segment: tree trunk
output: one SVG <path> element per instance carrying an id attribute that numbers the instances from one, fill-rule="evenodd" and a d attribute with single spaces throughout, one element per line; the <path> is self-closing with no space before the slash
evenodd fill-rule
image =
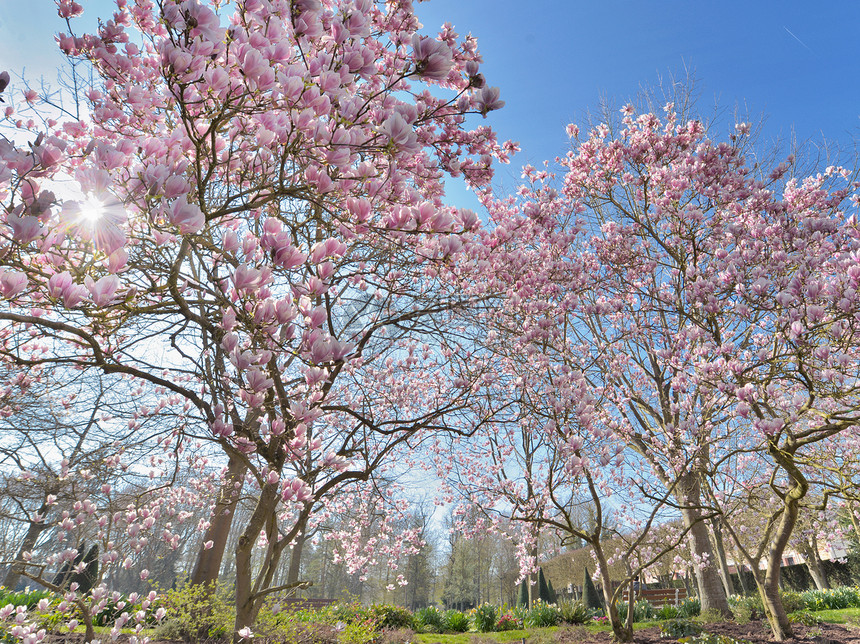
<path id="1" fill-rule="evenodd" d="M 538 588 L 538 577 L 537 573 L 532 573 L 526 578 L 528 589 L 528 607 L 531 608 L 534 606 L 536 589 Z M 537 564 L 538 548 L 535 544 L 530 554 L 536 566 Z"/>
<path id="2" fill-rule="evenodd" d="M 608 563 L 599 542 L 592 544 L 602 581 L 602 589 L 607 615 L 610 621 L 616 642 L 631 642 L 633 638 L 633 633 L 632 629 L 622 622 L 618 613 L 616 601 L 612 587 L 611 575 Z M 628 604 L 628 617 L 632 611 L 632 604 Z"/>
<path id="3" fill-rule="evenodd" d="M 780 641 L 793 637 L 793 632 L 779 594 L 779 569 L 778 566 L 774 575 L 769 568 L 763 582 L 759 582 L 760 573 L 757 577 L 757 583 L 767 618 L 775 640 Z"/>
<path id="4" fill-rule="evenodd" d="M 306 540 L 306 536 L 304 532 L 304 526 L 300 529 L 303 530 L 293 540 L 293 544 L 291 549 L 290 562 L 288 573 L 287 583 L 293 583 L 298 581 L 300 575 L 301 561 L 304 545 Z"/>
<path id="5" fill-rule="evenodd" d="M 711 522 L 714 550 L 719 566 L 720 574 L 727 596 L 732 595 L 734 592 L 731 575 L 728 568 L 727 559 L 722 532 L 721 517 L 714 517 Z"/>
<path id="6" fill-rule="evenodd" d="M 31 520 L 29 524 L 28 530 L 21 543 L 18 553 L 16 557 L 16 561 L 23 561 L 24 553 L 32 550 L 41 534 L 45 531 L 48 526 L 47 522 L 41 521 L 38 522 Z M 8 569 L 2 584 L 6 588 L 14 591 L 20 579 L 23 570 L 23 566 L 14 562 Z M 48 506 L 44 503 L 39 510 L 38 514 L 43 517 L 48 510 Z"/>
<path id="7" fill-rule="evenodd" d="M 247 469 L 244 461 L 230 455 L 226 472 L 223 478 L 218 499 L 213 510 L 212 518 L 203 538 L 203 545 L 210 541 L 214 544 L 208 549 L 201 545 L 198 555 L 190 580 L 191 585 L 213 585 L 217 582 L 232 523 L 235 509 Z"/>
<path id="8" fill-rule="evenodd" d="M 237 633 L 244 628 L 253 626 L 262 603 L 260 596 L 254 593 L 252 558 L 254 548 L 260 534 L 277 509 L 278 501 L 278 484 L 265 484 L 262 489 L 255 509 L 237 544 L 235 559 L 236 565 L 235 600 L 236 615 L 233 636 L 234 644 L 240 644 L 242 637 Z M 263 561 L 258 576 L 269 576 L 271 561 Z M 267 559 L 273 549 L 267 548 Z"/>
<path id="9" fill-rule="evenodd" d="M 690 472 L 679 478 L 678 486 L 682 517 L 688 530 L 694 563 L 694 568 L 702 612 L 717 610 L 723 617 L 731 619 L 733 615 L 729 606 L 725 590 L 714 563 L 715 557 L 712 549 L 707 527 L 701 515 L 701 488 L 698 473 Z"/>
<path id="10" fill-rule="evenodd" d="M 825 590 L 829 589 L 829 583 L 821 565 L 821 561 L 818 549 L 817 539 L 814 533 L 810 536 L 811 542 L 803 539 L 802 553 L 804 556 L 807 568 L 818 590 Z"/>
<path id="11" fill-rule="evenodd" d="M 776 641 L 782 641 L 793 636 L 792 628 L 784 609 L 779 593 L 780 573 L 782 558 L 796 524 L 801 500 L 805 497 L 809 484 L 794 462 L 794 449 L 790 443 L 781 449 L 778 445 L 771 443 L 768 449 L 769 453 L 788 475 L 791 485 L 782 498 L 783 502 L 782 514 L 767 558 L 767 569 L 763 587 L 758 581 L 760 574 L 756 578 L 763 601 L 766 614 Z"/>
<path id="12" fill-rule="evenodd" d="M 749 595 L 749 590 L 746 583 L 745 576 L 744 565 L 740 562 L 740 558 L 736 558 L 737 563 L 736 566 L 738 577 L 739 584 L 743 595 Z"/>

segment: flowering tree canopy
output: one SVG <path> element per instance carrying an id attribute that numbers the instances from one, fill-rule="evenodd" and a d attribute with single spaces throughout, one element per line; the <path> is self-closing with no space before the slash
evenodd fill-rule
<path id="1" fill-rule="evenodd" d="M 808 485 L 794 458 L 813 444 L 855 426 L 860 418 L 857 353 L 860 228 L 846 210 L 857 206 L 850 172 L 834 167 L 807 178 L 793 177 L 793 161 L 766 170 L 747 162 L 749 126 L 741 123 L 726 143 L 712 141 L 700 121 L 681 122 L 669 105 L 665 117 L 626 108 L 618 126 L 600 125 L 581 138 L 575 125 L 568 129 L 576 145 L 561 162 L 565 173 L 557 184 L 548 172 L 527 167 L 517 196 L 487 202 L 495 225 L 480 250 L 481 273 L 474 288 L 506 293 L 504 305 L 486 319 L 487 343 L 511 357 L 519 391 L 530 391 L 539 404 L 525 424 L 536 440 L 558 429 L 569 436 L 567 467 L 581 473 L 593 465 L 625 464 L 618 449 L 631 448 L 649 463 L 652 475 L 670 491 L 689 531 L 703 605 L 728 611 L 703 518 L 719 510 L 703 493 L 709 477 L 719 474 L 720 464 L 740 450 L 763 450 L 773 471 L 781 471 L 779 524 L 774 530 L 768 579 L 760 579 L 776 635 L 783 638 L 790 631 L 776 593 L 780 558 Z M 598 447 L 596 454 L 581 451 L 586 446 Z"/>
<path id="2" fill-rule="evenodd" d="M 139 380 L 163 395 L 158 405 L 177 414 L 190 435 L 219 443 L 235 467 L 230 486 L 249 475 L 258 492 L 258 504 L 237 545 L 237 632 L 249 626 L 269 588 L 282 550 L 299 532 L 319 501 L 336 489 L 363 482 L 411 437 L 427 429 L 459 426 L 472 378 L 462 348 L 469 334 L 449 333 L 449 315 L 467 302 L 458 294 L 452 269 L 480 223 L 474 213 L 442 205 L 443 175 L 462 176 L 474 189 L 488 185 L 492 159 L 505 160 L 513 145 L 500 146 L 488 127 L 466 128 L 467 114 L 484 115 L 502 105 L 497 90 L 485 86 L 474 38 L 460 39 L 448 24 L 436 37 L 421 35 L 410 2 L 244 0 L 225 10 L 217 0 L 118 1 L 116 13 L 93 34 L 74 35 L 72 26 L 81 6 L 66 0 L 57 4 L 71 31 L 57 38 L 66 56 L 91 61 L 100 83 L 88 91 L 89 115 L 80 121 L 48 122 L 48 131 L 36 133 L 40 123 L 16 121 L 16 139 L 32 131 L 28 146 L 0 140 L 0 198 L 2 202 L 2 359 L 19 371 L 56 362 Z M 251 553 L 262 533 L 266 556 L 256 581 L 251 574 Z M 73 181 L 79 196 L 58 201 L 61 181 Z"/>

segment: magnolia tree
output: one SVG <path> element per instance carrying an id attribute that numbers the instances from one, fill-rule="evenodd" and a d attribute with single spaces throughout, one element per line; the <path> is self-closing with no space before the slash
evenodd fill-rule
<path id="1" fill-rule="evenodd" d="M 149 610 L 157 596 L 154 591 L 146 595 L 133 592 L 127 599 L 109 589 L 110 578 L 122 569 L 130 569 L 138 556 L 153 541 L 163 541 L 176 550 L 180 537 L 174 532 L 194 514 L 186 509 L 200 504 L 195 490 L 175 484 L 177 459 L 168 458 L 164 468 L 150 470 L 147 487 L 117 489 L 104 482 L 89 494 L 81 494 L 74 504 L 60 511 L 48 527 L 52 528 L 54 549 L 46 552 L 25 551 L 15 563 L 19 574 L 62 596 L 58 605 L 44 598 L 36 608 L 37 613 L 58 613 L 68 617 L 66 625 L 73 630 L 82 622 L 87 642 L 95 641 L 94 619 L 102 613 L 104 623 L 110 622 L 112 639 L 116 639 L 122 628 L 135 628 L 134 641 L 148 641 L 141 632 L 153 619 L 162 620 L 165 610 Z M 90 481 L 115 478 L 129 467 L 119 452 L 105 458 L 100 473 L 85 468 L 73 470 L 66 467 L 58 477 L 61 484 L 71 486 L 75 480 Z M 0 614 L 0 619 L 13 622 L 10 633 L 26 642 L 37 643 L 45 637 L 46 631 L 38 628 L 39 619 L 28 615 L 24 607 L 7 606 Z M 139 580 L 146 580 L 149 575 L 148 569 L 138 569 Z M 58 502 L 52 494 L 45 503 L 50 507 Z"/>
<path id="2" fill-rule="evenodd" d="M 73 35 L 79 4 L 64 0 L 57 5 L 71 32 L 57 37 L 63 52 L 94 65 L 98 88 L 89 92 L 89 117 L 32 133 L 28 147 L 0 142 L 0 185 L 4 216 L 1 319 L 6 323 L 0 354 L 11 366 L 59 362 L 131 378 L 162 392 L 161 408 L 170 409 L 190 434 L 218 444 L 229 459 L 222 492 L 204 538 L 202 580 L 216 577 L 238 487 L 252 485 L 257 503 L 236 547 L 236 632 L 247 635 L 274 577 L 283 550 L 300 534 L 314 510 L 338 489 L 360 489 L 380 466 L 424 432 L 460 426 L 476 377 L 463 349 L 471 333 L 451 328 L 449 316 L 468 302 L 457 291 L 451 267 L 474 239 L 476 215 L 441 205 L 443 175 L 461 176 L 475 189 L 488 184 L 492 158 L 504 160 L 513 145 L 500 146 L 489 128 L 466 129 L 467 114 L 483 115 L 503 104 L 477 71 L 480 57 L 471 36 L 461 40 L 448 24 L 436 37 L 420 35 L 410 2 L 245 0 L 230 5 L 184 0 L 118 2 L 116 13 L 92 35 Z M 71 178 L 82 196 L 59 203 L 44 181 Z M 17 141 L 28 134 L 28 122 L 18 121 Z M 259 543 L 264 554 L 252 568 L 252 554 Z"/>
<path id="3" fill-rule="evenodd" d="M 605 463 L 629 446 L 644 458 L 657 480 L 669 491 L 686 522 L 703 607 L 730 614 L 725 591 L 715 568 L 705 518 L 709 513 L 700 485 L 712 443 L 724 429 L 728 398 L 716 387 L 695 377 L 696 362 L 706 359 L 694 319 L 696 314 L 683 287 L 691 252 L 683 245 L 687 236 L 705 233 L 678 231 L 680 239 L 672 245 L 671 213 L 652 205 L 674 183 L 680 210 L 707 200 L 700 169 L 686 163 L 703 137 L 703 127 L 696 123 L 677 125 L 672 117 L 665 127 L 650 115 L 636 121 L 626 116 L 621 135 L 612 140 L 609 127 L 601 126 L 568 155 L 564 162 L 568 169 L 560 186 L 548 172 L 526 167 L 518 197 L 487 202 L 497 226 L 495 250 L 484 260 L 495 269 L 496 288 L 506 288 L 522 322 L 497 321 L 502 333 L 511 333 L 528 343 L 528 351 L 552 365 L 551 378 L 562 379 L 573 373 L 581 380 L 570 402 L 561 397 L 552 403 L 559 409 L 575 409 L 578 388 L 598 400 L 590 425 L 614 444 L 599 452 Z M 518 266 L 528 246 L 534 246 L 531 270 Z M 578 136 L 578 130 L 572 125 L 569 133 Z M 636 190 L 637 177 L 645 186 Z M 735 180 L 727 172 L 725 182 Z M 674 162 L 679 171 L 669 172 Z"/>
<path id="4" fill-rule="evenodd" d="M 0 448 L 1 480 L 7 508 L 3 514 L 17 520 L 22 528 L 9 531 L 7 536 L 20 535 L 16 554 L 8 558 L 20 560 L 23 553 L 35 550 L 61 511 L 68 510 L 82 497 L 96 495 L 101 484 L 110 483 L 116 488 L 129 484 L 137 467 L 145 467 L 148 454 L 155 448 L 158 433 L 165 435 L 177 429 L 167 418 L 143 415 L 144 404 L 126 419 L 121 415 L 129 411 L 125 402 L 129 396 L 141 394 L 138 387 L 127 387 L 120 379 L 60 369 L 50 372 L 36 368 L 14 373 L 24 387 L 9 398 L 3 409 L 5 417 L 0 420 L 4 443 Z M 13 589 L 19 583 L 20 569 L 13 565 L 8 568 L 2 584 Z M 105 468 L 104 459 L 115 455 L 120 448 L 123 452 L 125 468 Z M 69 472 L 90 471 L 91 477 L 69 476 Z"/>
<path id="5" fill-rule="evenodd" d="M 649 462 L 653 475 L 675 498 L 690 534 L 703 606 L 729 613 L 703 519 L 717 510 L 704 494 L 703 485 L 737 449 L 763 450 L 774 472 L 773 487 L 781 501 L 769 551 L 768 572 L 757 580 L 776 636 L 784 639 L 791 631 L 777 594 L 779 563 L 808 484 L 796 460 L 811 445 L 857 424 L 856 296 L 858 227 L 844 211 L 851 186 L 830 185 L 849 176 L 836 168 L 803 180 L 788 179 L 789 162 L 767 174 L 744 160 L 748 127 L 741 123 L 727 144 L 710 141 L 700 121 L 679 122 L 670 105 L 664 118 L 626 108 L 617 132 L 602 124 L 582 138 L 574 125 L 568 128 L 577 145 L 562 162 L 566 171 L 557 190 L 547 173 L 526 168 L 528 183 L 515 199 L 490 203 L 491 211 L 522 213 L 548 230 L 581 235 L 576 245 L 557 232 L 558 244 L 547 234 L 542 292 L 565 291 L 571 318 L 560 333 L 549 316 L 541 327 L 542 309 L 524 298 L 536 288 L 518 277 L 512 283 L 523 306 L 532 308 L 535 324 L 522 327 L 542 337 L 556 335 L 564 341 L 535 343 L 534 352 L 561 353 L 600 398 L 595 418 Z"/>
<path id="6" fill-rule="evenodd" d="M 736 311 L 736 333 L 723 335 L 724 361 L 702 369 L 702 373 L 734 396 L 733 415 L 736 423 L 747 428 L 750 437 L 760 442 L 773 470 L 767 482 L 779 502 L 769 521 L 767 572 L 753 568 L 776 638 L 790 637 L 791 627 L 778 598 L 779 568 L 797 520 L 803 500 L 810 488 L 808 462 L 818 443 L 833 442 L 837 436 L 855 432 L 860 418 L 860 392 L 858 388 L 858 311 L 857 290 L 860 274 L 857 264 L 860 235 L 854 216 L 844 210 L 857 207 L 848 171 L 830 167 L 825 172 L 804 178 L 786 178 L 789 163 L 774 169 L 771 178 L 775 185 L 749 180 L 747 198 L 728 211 L 726 220 L 716 231 L 723 249 L 712 269 L 698 279 L 711 285 L 699 291 L 699 304 L 705 311 L 715 306 Z"/>
<path id="7" fill-rule="evenodd" d="M 683 511 L 699 511 L 699 503 L 680 494 L 676 474 L 659 480 L 641 475 L 653 461 L 628 448 L 634 438 L 619 425 L 610 387 L 596 384 L 594 361 L 589 365 L 588 344 L 578 336 L 584 331 L 582 303 L 592 285 L 588 273 L 600 264 L 593 258 L 580 262 L 585 249 L 578 233 L 577 210 L 551 189 L 534 189 L 540 178 L 529 169 L 525 170 L 534 183 L 519 190 L 522 201 L 512 199 L 489 204 L 495 228 L 475 251 L 473 289 L 483 295 L 498 293 L 499 305 L 476 311 L 472 324 L 486 330 L 480 348 L 494 365 L 493 373 L 483 378 L 496 397 L 509 401 L 507 408 L 497 413 L 491 426 L 469 441 L 462 441 L 451 451 L 456 457 L 440 464 L 459 490 L 490 514 L 502 515 L 528 525 L 520 539 L 527 570 L 536 565 L 533 545 L 541 528 L 557 533 L 565 543 L 585 542 L 593 549 L 596 570 L 602 579 L 605 601 L 616 638 L 628 642 L 632 637 L 632 610 L 623 624 L 616 607 L 624 589 L 613 581 L 630 582 L 690 536 L 699 522 L 693 521 L 660 543 L 652 528 Z M 681 452 L 673 461 L 679 472 L 694 468 L 694 457 Z M 624 528 L 615 536 L 605 529 L 605 516 L 611 511 Z M 614 581 L 610 571 L 615 560 L 624 563 L 624 574 Z M 579 520 L 585 508 L 594 519 L 586 526 Z"/>

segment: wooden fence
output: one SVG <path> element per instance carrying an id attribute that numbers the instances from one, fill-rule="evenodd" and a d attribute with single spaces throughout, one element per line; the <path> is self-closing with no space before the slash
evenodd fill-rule
<path id="1" fill-rule="evenodd" d="M 337 601 L 333 599 L 311 598 L 287 598 L 282 600 L 282 605 L 287 610 L 317 609 L 326 607 L 334 603 Z"/>
<path id="2" fill-rule="evenodd" d="M 686 588 L 682 588 L 642 589 L 633 592 L 635 600 L 644 599 L 653 605 L 658 606 L 669 604 L 677 606 L 688 597 Z M 628 601 L 629 595 L 629 590 L 625 588 L 622 598 L 624 601 Z"/>

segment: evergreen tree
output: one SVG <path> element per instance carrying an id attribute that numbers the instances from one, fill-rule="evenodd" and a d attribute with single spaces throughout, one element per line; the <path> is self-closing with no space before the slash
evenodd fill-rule
<path id="1" fill-rule="evenodd" d="M 557 603 L 558 599 L 557 594 L 553 587 L 551 580 L 547 580 L 548 589 L 549 593 L 550 603 Z"/>
<path id="2" fill-rule="evenodd" d="M 603 608 L 603 604 L 599 595 L 598 594 L 591 577 L 587 568 L 585 570 L 583 589 L 583 601 L 588 608 L 593 609 L 599 609 Z"/>
<path id="3" fill-rule="evenodd" d="M 52 583 L 62 589 L 66 589 L 74 580 L 74 568 L 83 561 L 85 544 L 81 543 L 78 548 L 78 552 L 73 561 L 67 561 L 61 568 L 52 581 Z"/>
<path id="4" fill-rule="evenodd" d="M 539 597 L 542 602 L 547 603 L 552 603 L 549 588 L 545 577 L 542 568 L 539 569 L 538 579 Z"/>
<path id="5" fill-rule="evenodd" d="M 517 602 L 517 606 L 528 607 L 528 578 L 524 578 L 520 584 Z"/>
<path id="6" fill-rule="evenodd" d="M 93 587 L 98 577 L 98 562 L 99 546 L 95 543 L 86 553 L 82 560 L 85 567 L 80 573 L 74 573 L 71 578 L 70 584 L 74 582 L 78 583 L 78 592 L 84 594 L 90 591 Z"/>

